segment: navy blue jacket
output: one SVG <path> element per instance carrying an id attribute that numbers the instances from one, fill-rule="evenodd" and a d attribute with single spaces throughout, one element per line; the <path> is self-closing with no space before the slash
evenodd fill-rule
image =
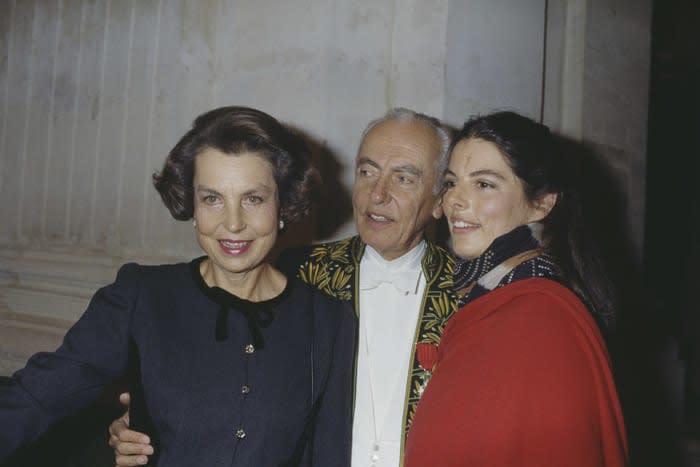
<path id="1" fill-rule="evenodd" d="M 155 427 L 160 456 L 159 464 L 171 467 L 200 465 L 219 466 L 276 466 L 281 465 L 348 466 L 350 453 L 353 371 L 356 319 L 352 309 L 291 277 L 284 292 L 273 300 L 252 304 L 215 288 L 209 289 L 199 274 L 198 259 L 189 264 L 158 266 L 124 265 L 114 283 L 99 290 L 78 322 L 69 331 L 57 352 L 35 354 L 24 368 L 14 374 L 12 384 L 0 388 L 0 462 L 18 448 L 39 437 L 52 423 L 90 404 L 99 396 L 104 386 L 129 371 L 129 363 L 137 349 L 141 364 L 145 400 Z"/>

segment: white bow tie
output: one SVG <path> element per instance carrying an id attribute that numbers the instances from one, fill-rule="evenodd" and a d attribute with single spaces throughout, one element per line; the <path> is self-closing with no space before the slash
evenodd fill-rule
<path id="1" fill-rule="evenodd" d="M 411 270 L 394 272 L 377 270 L 372 270 L 361 273 L 360 277 L 360 290 L 369 290 L 377 288 L 382 284 L 386 284 L 390 285 L 403 295 L 416 294 L 418 290 L 420 275 L 420 271 Z"/>

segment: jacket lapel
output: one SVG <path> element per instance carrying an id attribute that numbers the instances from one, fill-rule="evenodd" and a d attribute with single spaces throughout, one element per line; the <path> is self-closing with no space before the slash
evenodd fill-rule
<path id="1" fill-rule="evenodd" d="M 358 265 L 364 251 L 365 246 L 357 235 L 343 240 L 318 245 L 312 249 L 308 259 L 299 268 L 299 276 L 301 280 L 312 286 L 333 297 L 352 304 L 357 313 L 355 293 L 358 279 Z"/>
<path id="2" fill-rule="evenodd" d="M 401 463 L 403 466 L 404 444 L 419 401 L 429 381 L 437 359 L 437 350 L 445 327 L 449 319 L 455 312 L 457 308 L 458 298 L 453 290 L 453 281 L 454 259 L 447 251 L 431 242 L 427 241 L 426 253 L 422 262 L 423 271 L 426 281 L 426 286 L 422 301 L 411 358 L 411 364 L 406 387 L 406 400 L 404 410 L 404 435 L 401 446 Z"/>

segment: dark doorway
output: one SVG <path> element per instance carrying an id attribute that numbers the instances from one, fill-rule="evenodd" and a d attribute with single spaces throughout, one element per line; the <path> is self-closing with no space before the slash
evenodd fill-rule
<path id="1" fill-rule="evenodd" d="M 700 5 L 697 0 L 656 0 L 654 4 L 652 39 L 647 175 L 647 196 L 644 259 L 644 280 L 646 296 L 650 298 L 648 312 L 659 336 L 666 336 L 672 343 L 670 359 L 665 360 L 667 366 L 678 364 L 680 371 L 676 390 L 673 381 L 667 381 L 671 399 L 672 427 L 687 458 L 700 437 L 700 305 L 694 291 L 700 287 L 700 275 L 697 265 L 700 261 Z"/>

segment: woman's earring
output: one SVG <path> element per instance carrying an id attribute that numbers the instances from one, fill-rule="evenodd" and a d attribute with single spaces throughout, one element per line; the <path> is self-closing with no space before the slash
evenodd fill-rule
<path id="1" fill-rule="evenodd" d="M 284 228 L 285 224 L 283 220 L 281 218 L 279 221 L 279 230 L 285 229 Z"/>
<path id="2" fill-rule="evenodd" d="M 196 230 L 197 228 L 197 223 L 196 219 L 193 219 L 192 224 L 194 229 Z"/>

